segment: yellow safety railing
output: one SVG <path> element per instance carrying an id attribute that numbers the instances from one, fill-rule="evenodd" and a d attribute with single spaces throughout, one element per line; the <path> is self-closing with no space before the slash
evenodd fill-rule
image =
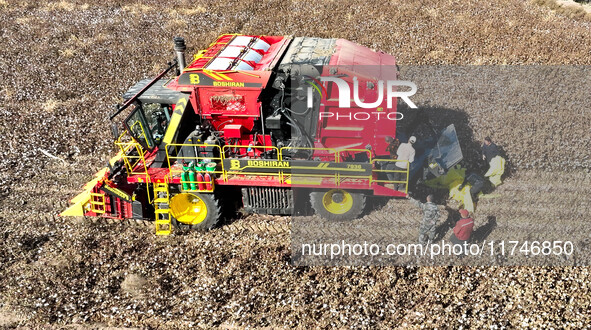
<path id="1" fill-rule="evenodd" d="M 290 172 L 286 172 L 280 168 L 272 172 L 256 171 L 258 169 L 268 169 L 268 166 L 253 164 L 247 166 L 255 171 L 251 171 L 245 172 L 240 169 L 224 168 L 224 160 L 265 160 L 286 161 L 285 156 L 287 150 L 299 150 L 322 151 L 327 152 L 317 156 L 321 158 L 331 157 L 328 161 L 339 163 L 345 158 L 342 154 L 349 153 L 367 153 L 368 162 L 373 165 L 372 174 L 368 175 L 342 174 L 342 171 L 337 171 L 333 174 L 302 174 L 298 181 L 308 181 L 312 182 L 316 179 L 332 179 L 335 185 L 338 186 L 349 179 L 364 179 L 368 180 L 370 189 L 373 183 L 394 184 L 405 184 L 405 193 L 408 192 L 409 167 L 408 160 L 406 169 L 395 170 L 383 169 L 375 169 L 375 162 L 402 162 L 402 160 L 382 159 L 373 159 L 371 150 L 365 149 L 346 149 L 338 150 L 334 148 L 283 147 L 279 149 L 274 146 L 228 145 L 221 147 L 216 145 L 200 144 L 168 144 L 166 150 L 171 177 L 177 177 L 183 173 L 182 165 L 176 160 L 192 160 L 196 162 L 206 159 L 209 159 L 222 165 L 214 171 L 209 172 L 205 170 L 194 172 L 203 174 L 206 173 L 220 175 L 226 183 L 231 175 L 251 175 L 272 177 L 276 177 L 280 184 L 291 183 L 295 182 L 293 171 L 298 168 L 290 165 Z M 199 148 L 212 147 L 217 148 L 220 153 L 220 157 L 215 157 L 197 156 L 193 157 L 181 156 L 170 156 L 171 147 L 174 147 L 177 152 L 183 147 L 194 147 Z M 261 151 L 274 151 L 274 157 L 265 159 L 258 158 L 242 158 L 226 157 L 231 149 L 235 154 L 239 149 L 249 149 Z M 373 173 L 383 173 L 387 174 L 396 173 L 405 173 L 403 180 L 394 180 L 373 178 Z M 199 180 L 193 181 L 182 180 L 180 182 L 197 185 L 204 182 Z M 213 191 L 213 181 L 212 184 L 212 189 L 205 190 L 201 189 L 197 189 L 193 191 L 209 192 Z M 245 154 L 243 151 L 238 153 Z M 176 166 L 171 164 L 176 163 Z"/>
<path id="2" fill-rule="evenodd" d="M 234 149 L 235 152 L 238 149 L 247 149 L 260 150 L 266 151 L 270 150 L 274 151 L 276 156 L 272 159 L 263 159 L 266 160 L 272 160 L 281 161 L 280 152 L 278 148 L 274 146 L 267 146 L 233 145 L 225 145 L 222 150 L 222 154 L 225 159 L 238 159 L 247 160 L 247 158 L 226 158 L 224 155 L 228 149 Z M 224 181 L 228 181 L 228 175 L 243 175 L 245 174 L 263 176 L 274 176 L 278 177 L 279 182 L 283 183 L 284 181 L 283 171 L 279 170 L 278 172 L 246 172 L 232 170 L 232 168 L 228 169 L 224 169 Z M 266 167 L 253 165 L 252 168 L 268 168 Z M 252 159 L 253 160 L 261 160 L 260 158 Z"/>
<path id="3" fill-rule="evenodd" d="M 372 154 L 371 150 L 365 149 L 339 149 L 338 154 L 339 163 L 345 158 L 341 155 L 345 153 L 349 154 L 362 153 L 362 152 L 367 154 L 367 158 L 370 163 L 372 162 Z M 337 172 L 337 179 L 339 184 L 344 181 L 348 179 L 367 179 L 369 176 L 363 175 L 357 175 L 345 174 Z M 371 188 L 371 182 L 372 174 L 369 175 L 370 183 Z"/>
<path id="4" fill-rule="evenodd" d="M 296 167 L 291 167 L 291 173 L 286 173 L 282 171 L 281 175 L 283 179 L 281 183 L 294 183 L 296 180 L 298 184 L 307 184 L 314 185 L 317 183 L 313 178 L 318 178 L 323 179 L 332 178 L 335 185 L 338 184 L 338 173 L 328 175 L 326 174 L 308 174 L 310 173 L 294 175 L 293 170 L 298 168 Z M 335 148 L 325 148 L 303 147 L 282 147 L 279 153 L 279 157 L 283 162 L 286 151 L 292 150 L 301 151 L 312 151 L 312 155 L 316 151 L 325 151 L 325 153 L 314 156 L 326 161 L 339 162 L 339 154 Z"/>
<path id="5" fill-rule="evenodd" d="M 315 156 L 325 161 L 339 163 L 346 159 L 345 154 L 360 153 L 367 153 L 367 160 L 373 165 L 372 174 L 366 175 L 345 174 L 341 171 L 337 171 L 333 174 L 302 174 L 299 179 L 312 182 L 316 179 L 332 179 L 337 187 L 349 179 L 368 179 L 370 189 L 373 183 L 390 184 L 405 184 L 404 193 L 408 192 L 409 168 L 407 160 L 406 169 L 385 169 L 384 162 L 399 162 L 403 160 L 381 159 L 373 159 L 371 150 L 365 149 L 310 148 L 306 147 L 286 147 L 278 148 L 274 146 L 226 145 L 222 147 L 210 144 L 167 144 L 165 149 L 169 168 L 168 181 L 178 177 L 187 191 L 206 192 L 213 192 L 215 177 L 221 177 L 226 183 L 231 175 L 251 175 L 276 177 L 280 184 L 294 183 L 293 169 L 298 169 L 292 167 L 290 172 L 284 171 L 280 168 L 273 172 L 257 171 L 255 169 L 266 169 L 270 167 L 253 164 L 247 166 L 255 171 L 246 172 L 229 168 L 224 168 L 224 160 L 267 160 L 286 161 L 285 157 L 288 150 L 309 150 L 313 152 L 321 151 L 323 152 Z M 143 147 L 135 140 L 124 142 L 126 131 L 114 143 L 121 149 L 128 174 L 145 176 L 147 184 L 151 182 L 148 172 Z M 215 171 L 201 170 L 193 170 L 193 172 L 203 175 L 207 173 L 212 176 L 211 181 L 201 180 L 197 174 L 195 180 L 187 180 L 187 176 L 183 177 L 183 174 L 188 172 L 183 169 L 182 160 L 198 163 L 207 159 L 217 164 Z M 241 149 L 250 149 L 255 152 L 272 151 L 273 157 L 264 159 L 247 157 L 243 158 L 226 157 L 227 154 L 234 154 Z M 179 151 L 184 147 L 194 148 L 204 153 L 206 148 L 215 148 L 220 156 L 216 157 L 199 156 L 199 152 L 194 156 L 179 155 Z M 394 180 L 373 178 L 375 173 L 385 173 L 386 175 L 394 173 L 404 173 L 403 180 Z M 382 162 L 382 169 L 375 169 L 376 162 Z M 243 155 L 249 152 L 238 152 Z M 137 154 L 133 154 L 135 149 Z"/>
<path id="6" fill-rule="evenodd" d="M 248 150 L 250 148 L 254 150 L 262 150 L 264 151 L 271 150 L 275 151 L 275 160 L 281 160 L 279 156 L 279 150 L 277 147 L 273 146 L 265 146 L 245 145 L 225 145 L 222 150 L 224 155 L 227 149 L 234 149 L 234 151 L 237 149 L 246 149 Z"/>
<path id="7" fill-rule="evenodd" d="M 409 172 L 410 164 L 408 160 L 386 159 L 375 159 L 371 162 L 374 167 L 373 172 L 384 173 L 389 174 L 400 173 L 404 173 L 404 180 L 382 180 L 370 178 L 370 187 L 374 181 L 375 182 L 387 184 L 404 184 L 405 188 L 404 192 L 408 194 L 408 190 Z M 406 162 L 406 168 L 402 169 L 396 166 L 394 170 L 384 169 L 387 165 L 381 164 L 383 169 L 375 169 L 375 162 L 387 163 L 385 162 L 390 162 L 395 164 L 397 162 Z"/>
<path id="8" fill-rule="evenodd" d="M 148 176 L 146 163 L 145 160 L 145 153 L 142 147 L 138 143 L 134 142 L 116 142 L 115 144 L 121 149 L 122 153 L 122 157 L 126 166 L 127 171 L 129 175 L 143 175 Z M 137 151 L 137 155 L 130 154 L 134 147 Z"/>
<path id="9" fill-rule="evenodd" d="M 148 176 L 146 163 L 145 160 L 145 153 L 140 145 L 134 142 L 117 142 L 116 144 L 122 151 L 122 157 L 124 161 L 128 175 L 143 175 Z M 137 156 L 129 153 L 135 148 L 137 151 Z"/>
<path id="10" fill-rule="evenodd" d="M 122 158 L 124 162 L 128 176 L 135 175 L 143 176 L 146 184 L 150 183 L 151 181 L 148 171 L 148 167 L 146 163 L 145 152 L 142 146 L 130 136 L 126 129 L 119 137 L 115 143 L 116 146 L 121 150 Z M 147 196 L 149 201 L 152 202 L 150 191 L 150 189 L 147 189 Z M 137 154 L 133 154 L 134 149 L 136 150 Z M 123 141 L 127 139 L 127 143 Z"/>
<path id="11" fill-rule="evenodd" d="M 223 162 L 223 154 L 220 146 L 208 144 L 166 144 L 166 153 L 168 162 L 170 182 L 175 177 L 180 178 L 182 186 L 187 187 L 186 191 L 205 192 L 213 192 L 214 188 L 214 180 L 216 175 L 222 175 L 225 181 L 225 174 Z M 199 170 L 192 170 L 184 171 L 182 162 L 183 160 L 194 163 L 198 163 L 205 160 L 209 160 L 216 163 L 221 164 L 221 169 L 212 171 L 207 171 L 207 169 Z M 182 176 L 189 175 L 189 172 L 197 173 L 202 175 L 209 174 L 213 177 L 208 181 L 200 180 L 196 174 L 196 180 L 187 180 Z M 220 157 L 197 156 L 197 155 L 205 152 L 205 148 L 213 148 L 217 150 Z M 178 155 L 178 152 L 184 147 L 193 148 L 197 151 L 195 156 Z M 175 151 L 174 156 L 169 153 L 173 147 Z M 200 186 L 205 187 L 203 190 Z M 206 188 L 208 184 L 210 188 Z M 176 163 L 176 165 L 171 164 Z"/>

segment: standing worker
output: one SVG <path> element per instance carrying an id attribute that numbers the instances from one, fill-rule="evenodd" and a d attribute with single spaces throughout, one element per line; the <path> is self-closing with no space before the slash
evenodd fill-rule
<path id="1" fill-rule="evenodd" d="M 419 230 L 419 244 L 426 244 L 433 241 L 435 237 L 436 226 L 439 219 L 439 211 L 437 205 L 433 202 L 434 198 L 433 195 L 428 195 L 426 199 L 426 203 L 421 203 L 421 202 L 410 197 L 406 197 L 410 200 L 416 205 L 423 211 L 423 218 Z"/>
<path id="2" fill-rule="evenodd" d="M 459 211 L 461 218 L 455 225 L 453 229 L 453 233 L 450 238 L 451 243 L 455 245 L 464 245 L 464 243 L 469 241 L 471 237 L 473 230 L 474 225 L 474 221 L 469 215 L 469 211 L 464 209 L 460 209 Z"/>
<path id="3" fill-rule="evenodd" d="M 491 138 L 487 136 L 484 140 L 482 147 L 482 157 L 489 165 L 489 169 L 484 176 L 489 178 L 490 182 L 496 187 L 502 183 L 501 178 L 504 172 L 505 163 L 505 159 L 500 156 L 497 145 L 492 142 Z"/>
<path id="4" fill-rule="evenodd" d="M 400 191 L 405 191 L 406 187 L 406 183 L 400 183 L 403 182 L 407 182 L 407 176 L 406 174 L 407 168 L 414 160 L 415 154 L 415 150 L 413 145 L 416 141 L 416 136 L 411 136 L 408 141 L 408 143 L 403 143 L 398 147 L 397 154 L 397 162 L 395 162 L 395 169 L 401 172 L 396 172 L 394 173 L 396 181 L 399 181 L 394 184 L 394 189 Z"/>
<path id="5" fill-rule="evenodd" d="M 386 136 L 385 140 L 388 145 L 385 151 L 389 153 L 390 159 L 395 160 L 397 159 L 397 152 L 400 145 L 399 140 L 394 138 L 390 136 Z M 391 171 L 396 171 L 395 162 L 391 161 L 382 162 L 383 169 L 389 171 L 389 172 L 385 172 L 389 181 L 397 181 L 396 173 Z M 394 184 L 387 183 L 383 186 L 390 189 L 394 189 L 395 188 Z"/>

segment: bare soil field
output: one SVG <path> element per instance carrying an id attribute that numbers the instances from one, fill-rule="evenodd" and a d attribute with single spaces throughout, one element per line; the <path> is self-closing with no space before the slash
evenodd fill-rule
<path id="1" fill-rule="evenodd" d="M 114 152 L 107 116 L 123 92 L 136 81 L 156 74 L 172 56 L 172 37 L 185 36 L 191 53 L 205 47 L 221 33 L 242 33 L 343 38 L 394 55 L 401 65 L 591 65 L 591 21 L 566 15 L 532 1 L 519 0 L 414 2 L 400 0 L 367 4 L 357 1 L 145 1 L 54 1 L 0 0 L 0 135 L 2 139 L 0 167 L 0 327 L 51 326 L 173 328 L 193 326 L 210 327 L 392 327 L 529 326 L 551 325 L 578 328 L 590 323 L 591 276 L 587 267 L 296 267 L 290 263 L 290 217 L 247 216 L 209 232 L 156 237 L 152 227 L 129 224 L 110 224 L 58 218 L 57 214 Z M 496 192 L 501 197 L 480 202 L 476 221 L 477 230 L 494 215 L 497 225 L 491 237 L 501 237 L 516 223 L 565 223 L 590 219 L 591 149 L 587 147 L 590 137 L 591 111 L 541 108 L 519 112 L 518 119 L 506 109 L 494 111 L 484 106 L 456 109 L 451 101 L 446 106 L 461 114 L 472 145 L 489 133 L 504 147 L 511 164 L 511 174 Z M 381 212 L 405 214 L 407 224 L 421 216 L 404 201 L 390 200 Z M 584 85 L 572 99 L 584 99 Z"/>

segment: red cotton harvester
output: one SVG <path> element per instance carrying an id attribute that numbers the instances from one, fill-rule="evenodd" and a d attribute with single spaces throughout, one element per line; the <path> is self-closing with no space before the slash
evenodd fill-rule
<path id="1" fill-rule="evenodd" d="M 396 78 L 397 70 L 394 57 L 341 39 L 226 34 L 221 36 L 206 49 L 198 52 L 186 66 L 184 38 L 174 38 L 176 57 L 156 78 L 139 81 L 123 95 L 124 101 L 109 118 L 124 118 L 122 123 L 114 121 L 112 129 L 119 152 L 85 187 L 85 191 L 71 200 L 71 205 L 61 216 L 93 216 L 117 219 L 134 219 L 153 220 L 158 235 L 169 235 L 174 227 L 207 230 L 218 224 L 222 205 L 250 213 L 289 214 L 294 213 L 294 194 L 305 195 L 316 213 L 327 219 L 354 219 L 364 211 L 366 198 L 373 196 L 405 197 L 408 192 L 409 180 L 417 169 L 429 170 L 439 175 L 462 159 L 453 124 L 427 148 L 418 149 L 414 163 L 399 167 L 386 166 L 403 160 L 392 159 L 386 137 L 405 141 L 409 138 L 397 133 L 397 100 L 391 101 L 381 89 L 384 80 Z M 455 151 L 442 155 L 437 145 L 442 140 Z M 373 103 L 369 110 L 361 101 Z M 353 97 L 344 92 L 354 91 Z"/>

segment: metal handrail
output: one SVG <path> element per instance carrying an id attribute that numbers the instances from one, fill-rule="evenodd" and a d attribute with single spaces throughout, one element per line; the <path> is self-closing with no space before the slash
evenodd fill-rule
<path id="1" fill-rule="evenodd" d="M 145 178 L 145 183 L 148 184 L 152 181 L 151 180 L 146 162 L 145 155 L 142 146 L 129 135 L 126 129 L 119 137 L 115 143 L 120 149 L 122 154 L 122 158 L 124 162 L 126 169 L 128 175 L 143 175 Z M 140 172 L 134 171 L 140 162 L 142 163 L 144 171 Z M 127 154 L 133 150 L 134 147 L 137 150 L 138 154 L 137 156 L 131 156 Z M 147 193 L 148 201 L 151 203 L 153 199 L 151 198 L 150 193 L 150 189 L 146 189 Z M 121 142 L 127 135 L 133 140 L 129 142 Z M 134 163 L 130 162 L 130 158 L 132 160 L 137 159 Z"/>
<path id="2" fill-rule="evenodd" d="M 364 152 L 368 153 L 369 162 L 374 166 L 370 175 L 354 175 L 342 174 L 338 171 L 334 174 L 302 174 L 302 177 L 319 178 L 328 178 L 334 180 L 336 186 L 340 185 L 347 179 L 368 179 L 370 189 L 374 183 L 396 183 L 405 184 L 405 192 L 408 192 L 409 169 L 410 164 L 407 160 L 384 159 L 373 159 L 371 150 L 365 149 L 346 149 L 338 150 L 334 148 L 281 147 L 280 149 L 274 146 L 230 145 L 221 146 L 209 144 L 166 144 L 166 152 L 170 178 L 185 171 L 173 165 L 175 160 L 184 159 L 200 160 L 207 159 L 220 163 L 221 170 L 209 171 L 203 170 L 194 172 L 201 173 L 206 173 L 219 174 L 226 183 L 230 175 L 250 175 L 276 177 L 280 184 L 284 184 L 294 177 L 292 172 L 288 173 L 278 168 L 276 172 L 249 172 L 237 171 L 224 168 L 224 160 L 242 159 L 235 157 L 227 157 L 228 150 L 235 149 L 246 149 L 250 148 L 254 149 L 275 150 L 277 156 L 266 160 L 281 161 L 287 161 L 284 157 L 285 150 L 290 149 L 319 151 L 326 151 L 330 152 L 326 156 L 333 155 L 336 163 L 341 162 L 341 154 L 349 152 Z M 219 151 L 220 157 L 195 156 L 193 157 L 183 156 L 172 156 L 169 151 L 171 146 L 178 150 L 178 147 L 191 147 L 202 148 L 211 147 L 215 148 Z M 406 169 L 395 170 L 375 169 L 376 162 L 407 162 Z M 374 177 L 374 173 L 381 173 L 406 173 L 406 179 L 402 181 L 392 180 L 381 180 Z M 250 165 L 253 169 L 260 168 L 267 168 L 263 166 Z M 190 182 L 185 183 L 201 183 L 198 181 Z M 254 160 L 262 160 L 258 158 Z"/>
<path id="3" fill-rule="evenodd" d="M 373 175 L 370 179 L 370 187 L 373 182 L 379 183 L 383 183 L 387 184 L 390 183 L 394 183 L 405 184 L 405 193 L 408 193 L 409 171 L 410 167 L 410 163 L 408 160 L 388 159 L 375 159 L 371 162 L 373 166 L 376 162 L 406 162 L 406 169 L 395 170 L 373 169 L 372 172 L 385 173 L 406 173 L 406 181 L 388 180 L 383 180 L 373 179 Z"/>
<path id="4" fill-rule="evenodd" d="M 209 173 L 221 176 L 224 182 L 228 182 L 228 175 L 245 175 L 243 171 L 233 171 L 224 167 L 224 159 L 237 159 L 233 157 L 226 157 L 227 150 L 233 149 L 251 149 L 275 150 L 276 157 L 268 160 L 284 161 L 285 150 L 289 149 L 319 151 L 327 151 L 328 153 L 320 156 L 332 156 L 337 163 L 342 162 L 342 153 L 353 152 L 367 152 L 370 163 L 374 166 L 376 162 L 407 162 L 406 169 L 395 170 L 373 169 L 371 175 L 344 175 L 338 172 L 334 174 L 306 174 L 301 177 L 333 179 L 336 186 L 341 185 L 345 179 L 368 179 L 370 188 L 375 183 L 396 183 L 405 184 L 405 192 L 408 193 L 409 161 L 388 159 L 373 159 L 371 150 L 365 149 L 346 149 L 338 150 L 334 148 L 283 147 L 280 149 L 274 146 L 232 145 L 221 146 L 212 144 L 192 144 L 172 143 L 165 146 L 169 172 L 168 176 L 170 179 L 185 171 L 174 166 L 175 160 L 184 159 L 189 159 L 197 161 L 207 159 L 220 163 L 221 169 L 213 171 L 194 171 L 198 173 Z M 130 142 L 122 142 L 126 135 L 127 130 L 114 142 L 122 150 L 122 157 L 129 175 L 144 175 L 147 183 L 151 183 L 151 179 L 149 175 L 144 152 L 141 144 L 134 140 Z M 179 147 L 216 148 L 219 153 L 220 157 L 194 156 L 179 156 L 170 154 L 171 147 L 178 151 Z M 277 177 L 280 184 L 284 184 L 293 178 L 293 174 L 284 172 L 281 168 L 276 172 L 247 172 L 251 175 Z M 374 173 L 405 173 L 407 178 L 403 181 L 374 179 Z M 134 148 L 138 151 L 138 155 L 128 155 Z M 137 171 L 141 161 L 144 171 Z M 197 184 L 201 183 L 199 180 L 194 182 L 184 182 Z M 257 168 L 256 164 L 251 167 Z"/>
<path id="5" fill-rule="evenodd" d="M 170 143 L 165 146 L 166 157 L 168 162 L 169 174 L 171 181 L 175 174 L 181 174 L 185 172 L 183 169 L 177 169 L 171 164 L 171 160 L 177 160 L 181 159 L 188 160 L 194 160 L 196 161 L 208 159 L 215 161 L 217 160 L 221 165 L 221 170 L 211 171 L 202 170 L 200 171 L 193 171 L 197 173 L 201 173 L 222 174 L 224 181 L 226 181 L 223 160 L 224 159 L 221 147 L 219 145 L 207 144 L 186 144 Z M 210 147 L 217 148 L 220 155 L 220 157 L 194 156 L 171 156 L 169 153 L 169 147 L 175 147 L 175 151 L 177 147 L 181 147 L 203 148 Z M 196 184 L 203 183 L 207 184 L 212 182 L 200 181 L 181 181 L 189 184 Z M 205 191 L 209 192 L 214 190 L 212 189 L 208 189 L 206 190 L 198 190 L 201 191 Z"/>
<path id="6" fill-rule="evenodd" d="M 279 156 L 280 156 L 280 152 L 278 148 L 274 146 L 266 146 L 246 145 L 224 145 L 222 149 L 222 153 L 223 157 L 225 157 L 225 153 L 227 149 L 233 148 L 246 149 L 250 148 L 255 149 L 269 149 L 274 150 L 276 151 L 277 159 L 275 160 L 281 160 Z"/>

